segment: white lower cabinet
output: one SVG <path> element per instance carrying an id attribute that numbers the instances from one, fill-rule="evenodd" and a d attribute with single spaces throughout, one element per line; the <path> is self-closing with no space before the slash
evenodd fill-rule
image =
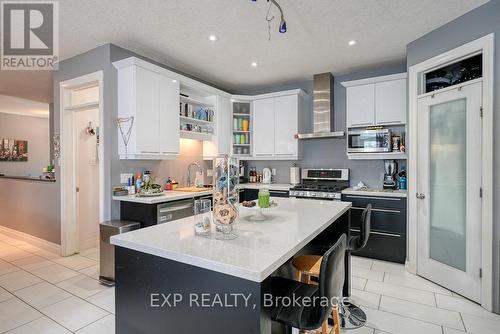
<path id="1" fill-rule="evenodd" d="M 118 130 L 118 151 L 120 159 L 137 159 L 152 160 L 175 159 L 179 154 L 179 99 L 180 86 L 178 81 L 170 78 L 157 71 L 142 67 L 128 60 L 113 63 L 118 70 L 118 119 L 134 118 L 130 121 L 121 123 L 122 131 Z M 130 128 L 130 135 L 127 146 L 124 140 Z"/>

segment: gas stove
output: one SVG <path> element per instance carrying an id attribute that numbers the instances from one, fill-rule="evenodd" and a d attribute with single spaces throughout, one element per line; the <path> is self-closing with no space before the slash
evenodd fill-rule
<path id="1" fill-rule="evenodd" d="M 302 179 L 302 183 L 290 189 L 290 197 L 326 200 L 334 200 L 341 201 L 341 191 L 344 189 L 349 187 L 349 169 L 303 169 L 301 175 Z"/>

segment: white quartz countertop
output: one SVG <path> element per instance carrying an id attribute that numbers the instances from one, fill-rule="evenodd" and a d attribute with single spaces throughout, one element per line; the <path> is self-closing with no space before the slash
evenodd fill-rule
<path id="1" fill-rule="evenodd" d="M 267 188 L 271 190 L 281 190 L 286 191 L 290 190 L 293 186 L 289 184 L 284 184 L 274 183 L 270 184 L 258 183 L 242 183 L 237 186 L 241 189 L 256 189 Z"/>
<path id="2" fill-rule="evenodd" d="M 212 188 L 205 191 L 194 192 L 172 191 L 165 191 L 163 195 L 154 197 L 139 197 L 135 195 L 117 196 L 113 196 L 113 200 L 139 203 L 148 204 L 154 204 L 184 199 L 192 198 L 200 196 L 211 195 L 213 192 Z"/>
<path id="3" fill-rule="evenodd" d="M 277 198 L 278 207 L 266 210 L 266 214 L 273 218 L 269 220 L 260 222 L 251 222 L 246 219 L 258 209 L 249 209 L 240 206 L 240 220 L 234 226 L 234 231 L 238 234 L 238 238 L 231 240 L 220 240 L 198 236 L 194 234 L 195 217 L 190 217 L 110 237 L 112 244 L 145 253 L 230 275 L 257 282 L 261 282 L 324 230 L 351 207 L 351 202 L 328 201 Z"/>
<path id="4" fill-rule="evenodd" d="M 365 196 L 371 196 L 394 197 L 407 197 L 407 191 L 405 190 L 389 190 L 377 188 L 370 188 L 362 190 L 355 190 L 352 188 L 347 188 L 342 191 L 342 194 L 358 195 Z"/>

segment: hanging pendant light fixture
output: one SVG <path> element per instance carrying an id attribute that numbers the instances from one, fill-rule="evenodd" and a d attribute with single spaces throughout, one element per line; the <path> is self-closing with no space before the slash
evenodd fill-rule
<path id="1" fill-rule="evenodd" d="M 287 32 L 287 24 L 285 18 L 284 13 L 281 7 L 277 1 L 275 0 L 267 0 L 267 2 L 273 4 L 280 12 L 280 20 L 278 32 L 283 34 Z M 267 17 L 266 16 L 266 21 L 269 23 L 274 17 L 270 19 Z M 257 2 L 257 0 L 252 0 L 252 2 Z"/>

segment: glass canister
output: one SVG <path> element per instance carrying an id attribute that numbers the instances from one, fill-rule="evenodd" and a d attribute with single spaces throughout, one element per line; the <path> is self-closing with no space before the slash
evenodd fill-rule
<path id="1" fill-rule="evenodd" d="M 198 199 L 200 200 L 195 200 L 194 204 L 195 232 L 197 235 L 201 235 L 205 236 L 210 234 L 211 230 L 211 223 L 212 219 L 211 204 L 212 204 L 210 199 Z"/>
<path id="2" fill-rule="evenodd" d="M 264 187 L 260 189 L 258 193 L 258 204 L 260 208 L 269 208 L 270 206 L 270 190 Z"/>
<path id="3" fill-rule="evenodd" d="M 248 131 L 249 129 L 249 121 L 248 119 L 244 119 L 242 122 L 242 130 L 244 131 Z"/>
<path id="4" fill-rule="evenodd" d="M 239 183 L 239 159 L 233 157 L 227 156 L 215 158 L 213 163 L 214 169 L 213 176 L 214 196 L 213 194 L 214 206 L 213 215 L 216 228 L 216 238 L 227 240 L 233 239 L 237 237 L 233 230 L 233 225 L 238 216 L 237 204 L 239 203 L 239 193 L 237 187 Z"/>

